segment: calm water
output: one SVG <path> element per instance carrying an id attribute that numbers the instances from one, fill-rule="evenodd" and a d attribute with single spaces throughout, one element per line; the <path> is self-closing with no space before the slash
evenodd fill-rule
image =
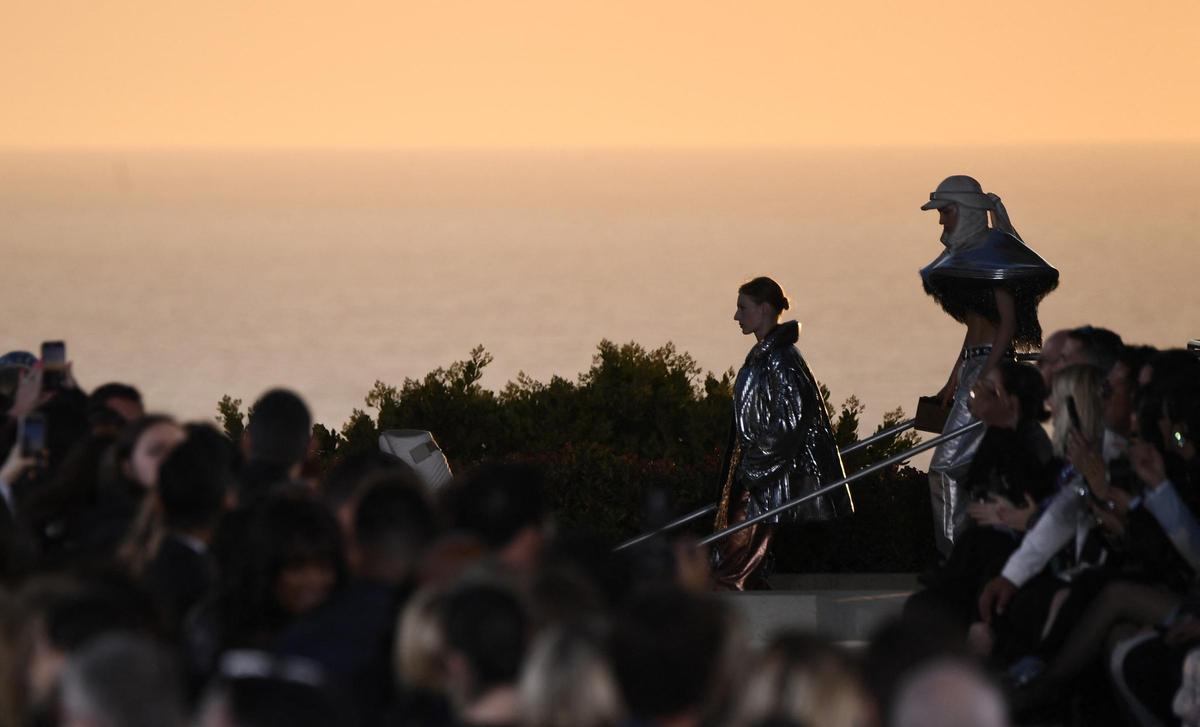
<path id="1" fill-rule="evenodd" d="M 341 424 L 377 379 L 397 383 L 463 357 L 478 343 L 496 355 L 484 383 L 497 389 L 521 370 L 539 379 L 583 371 L 602 337 L 656 346 L 670 340 L 712 371 L 737 367 L 750 344 L 731 320 L 737 284 L 756 274 L 770 274 L 782 282 L 804 327 L 800 344 L 812 367 L 839 399 L 854 392 L 867 404 L 870 424 L 887 408 L 905 406 L 942 385 L 963 332 L 922 293 L 916 271 L 940 250 L 935 215 L 917 210 L 938 180 L 950 173 L 971 173 L 1004 198 L 1018 231 L 1062 273 L 1062 284 L 1042 307 L 1046 330 L 1088 322 L 1111 326 L 1133 341 L 1176 346 L 1200 335 L 1200 244 L 1200 147 L 1092 148 L 876 149 L 735 153 L 159 153 L 9 154 L 0 156 L 0 236 L 4 317 L 0 347 L 35 350 L 42 339 L 63 338 L 85 386 L 116 379 L 137 383 L 153 408 L 189 419 L 210 417 L 224 392 L 250 401 L 266 387 L 282 383 L 303 392 L 321 422 Z"/>

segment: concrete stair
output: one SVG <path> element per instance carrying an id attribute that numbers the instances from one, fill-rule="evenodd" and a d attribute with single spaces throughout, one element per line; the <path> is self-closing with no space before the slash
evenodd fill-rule
<path id="1" fill-rule="evenodd" d="M 899 614 L 907 597 L 918 588 L 916 574 L 776 574 L 769 579 L 773 590 L 741 593 L 724 593 L 719 596 L 741 613 L 751 644 L 762 645 L 778 632 L 786 630 L 800 630 L 818 633 L 852 648 L 861 647 L 879 624 L 888 618 Z"/>

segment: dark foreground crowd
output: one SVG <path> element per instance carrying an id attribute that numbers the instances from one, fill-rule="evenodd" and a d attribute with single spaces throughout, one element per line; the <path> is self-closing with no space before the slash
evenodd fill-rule
<path id="1" fill-rule="evenodd" d="M 234 443 L 212 426 L 147 413 L 137 389 L 118 383 L 82 392 L 68 368 L 50 372 L 33 357 L 16 353 L 0 358 L 0 453 L 0 726 L 173 727 L 526 725 L 530 727 L 670 726 L 1001 727 L 1011 723 L 1010 705 L 1022 723 L 1177 724 L 1171 702 L 1197 724 L 1200 672 L 1181 688 L 1189 645 L 1200 638 L 1200 602 L 1191 591 L 1200 567 L 1199 479 L 1192 433 L 1200 431 L 1200 363 L 1187 352 L 1128 347 L 1107 330 L 1082 329 L 1049 337 L 1039 368 L 1007 363 L 975 388 L 975 411 L 988 427 L 971 470 L 974 522 L 897 619 L 864 645 L 838 645 L 812 634 L 782 633 L 754 649 L 729 602 L 712 596 L 707 557 L 686 540 L 656 540 L 614 556 L 609 543 L 554 528 L 538 469 L 515 463 L 487 463 L 435 488 L 401 460 L 376 452 L 346 457 L 325 473 L 310 464 L 311 417 L 301 398 L 286 390 L 271 390 L 255 401 L 243 440 Z M 1049 406 L 1053 436 L 1041 425 Z"/>

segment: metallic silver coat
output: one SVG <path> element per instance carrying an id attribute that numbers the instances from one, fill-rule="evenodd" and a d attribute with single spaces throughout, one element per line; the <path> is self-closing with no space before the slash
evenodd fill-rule
<path id="1" fill-rule="evenodd" d="M 929 479 L 935 530 L 935 542 L 940 553 L 948 557 L 955 541 L 968 524 L 967 507 L 970 495 L 964 482 L 985 430 L 979 429 L 943 443 L 935 449 L 929 468 Z M 942 432 L 949 433 L 976 421 L 969 409 L 969 391 L 978 379 L 991 350 L 990 346 L 977 347 L 975 355 L 960 362 L 958 383 L 949 415 Z"/>
<path id="2" fill-rule="evenodd" d="M 795 344 L 799 334 L 799 325 L 794 321 L 780 325 L 750 351 L 736 379 L 733 395 L 734 411 L 734 434 L 743 452 L 735 473 L 735 482 L 750 493 L 746 517 L 753 517 L 844 476 L 844 470 L 827 412 L 817 384 Z M 850 492 L 848 486 L 810 501 L 768 521 L 781 522 L 829 519 L 854 512 Z"/>

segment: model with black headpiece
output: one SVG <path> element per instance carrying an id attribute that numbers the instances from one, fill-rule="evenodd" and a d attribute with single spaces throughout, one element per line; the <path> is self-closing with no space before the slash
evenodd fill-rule
<path id="1" fill-rule="evenodd" d="M 1041 345 L 1041 329 L 1036 310 L 1043 297 L 1057 286 L 1059 272 L 1026 245 L 1011 224 L 1006 209 L 997 195 L 983 192 L 980 183 L 966 175 L 954 175 L 941 182 L 921 210 L 938 209 L 944 250 L 920 272 L 924 288 L 951 317 L 967 326 L 962 348 L 957 354 L 947 382 L 938 395 L 944 405 L 952 407 L 943 432 L 953 431 L 974 421 L 968 409 L 969 392 L 974 382 L 1016 351 L 1035 350 Z M 936 449 L 930 464 L 929 475 L 937 545 L 943 556 L 948 555 L 956 535 L 967 525 L 967 494 L 960 487 L 983 432 L 977 431 L 946 442 Z"/>
<path id="2" fill-rule="evenodd" d="M 739 287 L 735 317 L 744 335 L 755 335 L 756 342 L 738 373 L 734 384 L 732 441 L 725 459 L 716 525 L 718 530 L 764 513 L 784 503 L 845 476 L 824 401 L 818 385 L 796 345 L 800 328 L 796 321 L 780 322 L 781 313 L 791 306 L 779 285 L 770 278 L 758 277 Z M 741 590 L 767 587 L 761 567 L 768 552 L 777 523 L 830 519 L 853 511 L 849 488 L 844 486 L 730 536 L 714 549 L 715 579 L 717 589 Z"/>

